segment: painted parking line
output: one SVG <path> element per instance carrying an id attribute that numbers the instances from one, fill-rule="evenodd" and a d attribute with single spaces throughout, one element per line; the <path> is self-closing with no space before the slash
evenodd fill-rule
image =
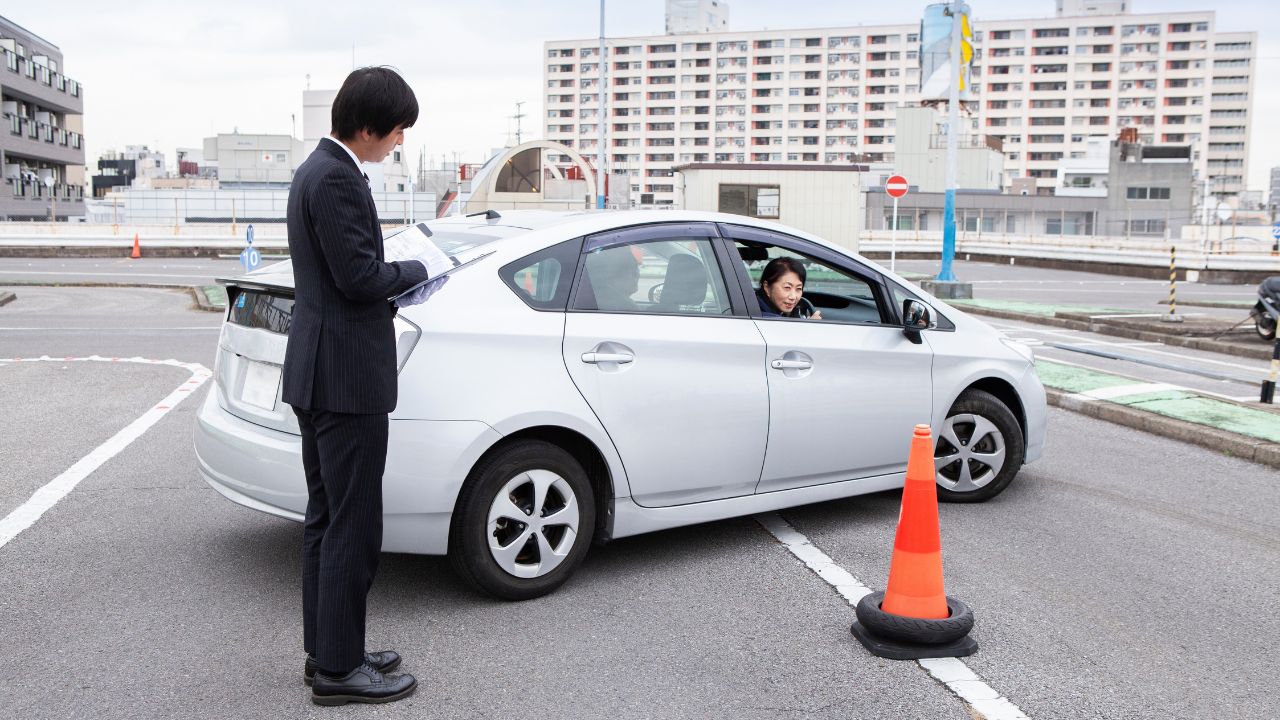
<path id="1" fill-rule="evenodd" d="M 221 331 L 221 325 L 189 325 L 189 327 L 167 328 L 106 328 L 102 327 L 90 328 L 26 328 L 13 325 L 13 327 L 0 327 L 0 332 L 36 332 L 47 333 L 70 332 L 93 332 L 97 333 L 110 332 L 132 333 L 137 332 L 167 332 L 172 331 L 189 332 L 193 331 L 202 332 L 210 332 Z"/>
<path id="2" fill-rule="evenodd" d="M 1027 716 L 1014 704 L 992 688 L 958 658 L 941 658 L 915 661 L 934 678 L 969 705 L 974 713 L 987 720 L 1029 720 Z M 755 516 L 756 520 L 794 556 L 840 594 L 850 606 L 855 608 L 858 602 L 873 591 L 839 565 L 775 512 Z"/>
<path id="3" fill-rule="evenodd" d="M 0 268 L 0 276 L 16 275 L 33 276 L 49 276 L 53 275 L 76 276 L 133 278 L 143 277 L 167 278 L 210 279 L 208 274 L 157 273 L 135 272 L 99 272 L 70 270 L 54 271 L 38 271 L 12 270 Z"/>
<path id="4" fill-rule="evenodd" d="M 160 360 L 137 357 L 127 358 L 93 356 L 53 358 L 46 355 L 36 358 L 0 358 L 0 363 L 71 362 L 92 362 L 161 365 L 182 368 L 191 372 L 191 377 L 146 412 L 34 493 L 27 501 L 0 520 L 0 548 L 38 521 L 40 517 L 74 489 L 78 484 L 106 462 L 121 452 L 209 379 L 211 372 L 199 363 L 186 363 L 171 359 Z"/>

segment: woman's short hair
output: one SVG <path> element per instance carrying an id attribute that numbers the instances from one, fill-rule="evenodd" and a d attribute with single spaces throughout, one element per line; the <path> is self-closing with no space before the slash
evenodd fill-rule
<path id="1" fill-rule="evenodd" d="M 389 66 L 359 68 L 349 74 L 334 99 L 331 110 L 331 131 L 339 140 L 349 140 L 365 129 L 379 138 L 384 138 L 398 127 L 411 127 L 417 120 L 419 109 L 415 94 L 402 77 Z"/>
<path id="2" fill-rule="evenodd" d="M 788 272 L 796 274 L 803 285 L 806 280 L 806 270 L 804 266 L 798 259 L 790 257 L 780 257 L 772 260 L 765 266 L 761 278 L 762 284 L 772 284 Z"/>

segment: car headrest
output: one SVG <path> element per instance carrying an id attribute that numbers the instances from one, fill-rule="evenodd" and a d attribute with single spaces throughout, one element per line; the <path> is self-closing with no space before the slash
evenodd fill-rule
<path id="1" fill-rule="evenodd" d="M 762 245 L 750 244 L 743 244 L 738 247 L 738 251 L 741 258 L 744 262 L 761 261 L 768 260 L 768 249 Z"/>

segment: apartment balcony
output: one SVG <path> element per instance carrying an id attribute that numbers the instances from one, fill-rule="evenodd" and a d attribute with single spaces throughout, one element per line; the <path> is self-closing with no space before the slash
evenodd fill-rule
<path id="1" fill-rule="evenodd" d="M 29 118 L 23 117 L 10 113 L 5 113 L 2 127 L 7 127 L 7 132 L 0 130 L 0 150 L 10 154 L 62 164 L 84 164 L 83 139 L 81 135 Z"/>
<path id="2" fill-rule="evenodd" d="M 13 52 L 3 50 L 5 69 L 0 70 L 0 85 L 8 94 L 28 100 L 62 113 L 83 114 L 82 89 L 78 82 L 35 62 L 28 58 L 20 58 Z"/>

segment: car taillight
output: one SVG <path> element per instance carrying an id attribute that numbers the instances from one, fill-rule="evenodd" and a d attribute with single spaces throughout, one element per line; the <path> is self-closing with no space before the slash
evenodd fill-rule
<path id="1" fill-rule="evenodd" d="M 394 324 L 396 336 L 397 373 L 402 369 L 410 356 L 421 334 L 420 328 L 398 314 L 394 319 Z"/>

